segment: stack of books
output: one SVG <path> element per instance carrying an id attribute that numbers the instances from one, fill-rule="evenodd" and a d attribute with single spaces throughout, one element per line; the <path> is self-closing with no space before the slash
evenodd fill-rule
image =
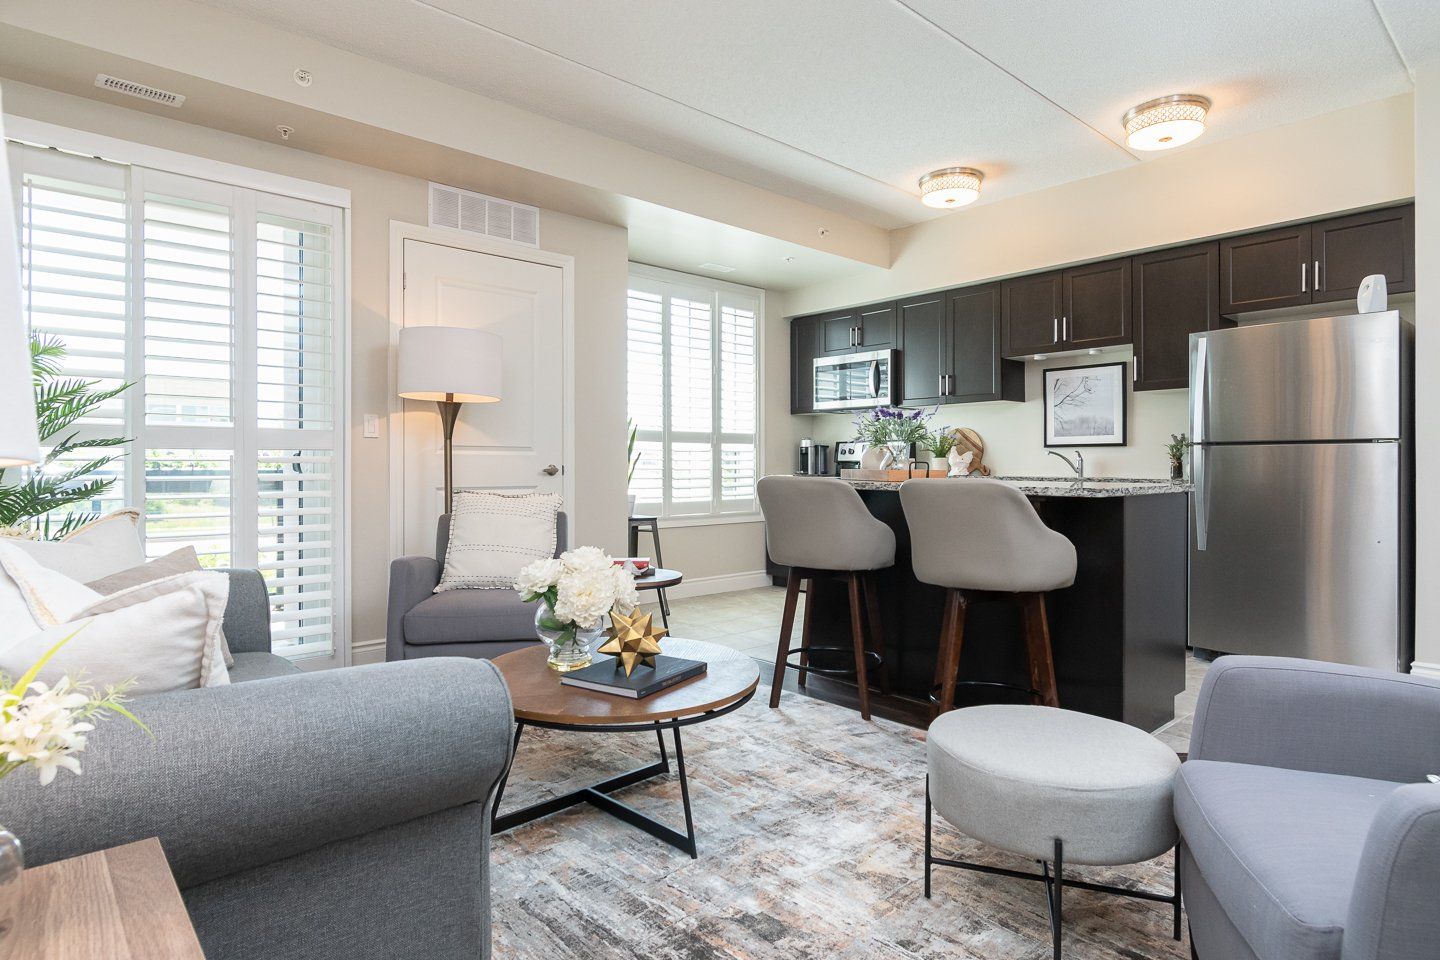
<path id="1" fill-rule="evenodd" d="M 655 666 L 637 665 L 628 677 L 619 658 L 607 657 L 585 668 L 564 674 L 561 679 L 561 684 L 634 699 L 644 698 L 706 673 L 708 665 L 704 662 L 661 654 L 655 657 Z"/>

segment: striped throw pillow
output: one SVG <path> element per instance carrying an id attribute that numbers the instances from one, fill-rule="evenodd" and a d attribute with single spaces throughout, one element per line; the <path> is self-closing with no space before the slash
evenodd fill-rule
<path id="1" fill-rule="evenodd" d="M 435 592 L 459 589 L 511 589 L 520 570 L 535 560 L 553 556 L 556 545 L 556 522 L 563 500 L 558 494 L 535 494 L 515 495 L 468 491 L 455 494 L 450 533 L 443 573 Z"/>

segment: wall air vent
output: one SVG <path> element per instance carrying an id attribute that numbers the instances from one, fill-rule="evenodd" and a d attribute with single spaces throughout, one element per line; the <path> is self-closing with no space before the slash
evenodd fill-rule
<path id="1" fill-rule="evenodd" d="M 95 80 L 95 86 L 137 98 L 178 108 L 183 104 L 186 98 L 182 95 L 136 82 L 125 80 L 104 74 L 98 74 Z"/>
<path id="2" fill-rule="evenodd" d="M 460 230 L 538 248 L 538 208 L 431 182 L 429 196 L 429 225 Z"/>

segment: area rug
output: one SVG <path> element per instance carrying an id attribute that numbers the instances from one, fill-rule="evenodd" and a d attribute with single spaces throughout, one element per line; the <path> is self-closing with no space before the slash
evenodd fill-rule
<path id="1" fill-rule="evenodd" d="M 923 898 L 924 733 L 884 721 L 865 722 L 850 710 L 787 692 L 778 711 L 757 699 L 727 717 L 685 728 L 683 735 L 700 855 L 697 860 L 589 806 L 576 807 L 494 838 L 492 892 L 495 956 L 504 960 L 710 960 L 805 960 L 824 957 L 852 960 L 1002 960 L 1050 957 L 1050 935 L 1042 885 L 936 867 L 932 900 Z M 654 734 L 588 734 L 526 730 L 506 791 L 504 810 L 556 795 L 651 761 L 658 754 Z M 1065 898 L 1065 956 L 1079 960 L 1122 957 L 1132 960 L 1187 960 L 1190 947 L 1170 939 L 1171 917 L 1168 906 L 1068 889 Z M 672 774 L 616 794 L 647 814 L 684 829 L 678 783 Z M 1082 867 L 1074 875 L 1094 881 L 1169 891 L 1174 863 L 1169 858 L 1112 870 Z M 962 838 L 937 817 L 936 854 L 1020 869 L 1036 866 Z"/>

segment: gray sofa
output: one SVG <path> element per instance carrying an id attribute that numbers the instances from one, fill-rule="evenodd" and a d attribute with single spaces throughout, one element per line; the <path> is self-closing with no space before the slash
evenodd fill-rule
<path id="1" fill-rule="evenodd" d="M 445 656 L 493 659 L 502 654 L 538 643 L 534 628 L 535 603 L 524 603 L 512 589 L 464 589 L 433 592 L 439 583 L 447 551 L 450 521 L 448 513 L 438 519 L 435 556 L 405 556 L 392 561 L 389 586 L 386 661 Z M 555 557 L 567 550 L 567 516 L 562 512 L 557 515 Z"/>
<path id="2" fill-rule="evenodd" d="M 386 960 L 415 957 L 473 960 L 489 956 L 489 798 L 508 761 L 512 719 L 507 688 L 491 664 L 451 659 L 304 673 L 270 651 L 268 603 L 262 578 L 256 571 L 233 571 L 224 628 L 235 658 L 233 685 L 137 697 L 130 706 L 153 732 L 153 738 L 120 718 L 107 718 L 91 736 L 80 777 L 63 773 L 44 789 L 23 769 L 0 785 L 0 821 L 22 839 L 30 866 L 155 836 L 162 844 L 209 960 Z"/>
<path id="3" fill-rule="evenodd" d="M 1233 656 L 1215 661 L 1201 689 L 1188 760 L 1177 774 L 1174 803 L 1181 834 L 1181 878 L 1195 952 L 1201 960 L 1433 960 L 1440 952 L 1440 785 L 1425 782 L 1427 774 L 1440 773 L 1440 682 L 1415 676 L 1292 659 Z"/>

